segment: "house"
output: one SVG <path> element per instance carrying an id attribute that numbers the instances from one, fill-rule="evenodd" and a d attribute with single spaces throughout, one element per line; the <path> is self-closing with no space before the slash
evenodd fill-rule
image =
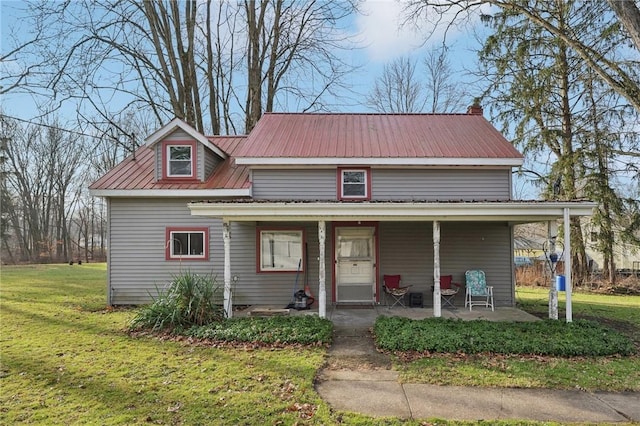
<path id="1" fill-rule="evenodd" d="M 93 195 L 106 198 L 108 209 L 108 303 L 114 305 L 147 303 L 154 292 L 182 269 L 215 275 L 224 285 L 224 308 L 229 317 L 234 305 L 288 305 L 296 284 L 308 283 L 323 317 L 328 305 L 343 303 L 381 303 L 381 282 L 383 274 L 397 274 L 434 307 L 434 315 L 440 316 L 439 275 L 451 275 L 461 283 L 467 269 L 483 269 L 494 290 L 496 306 L 514 306 L 513 226 L 518 223 L 565 220 L 572 216 L 590 215 L 592 202 L 547 202 L 511 200 L 511 170 L 523 163 L 522 155 L 483 117 L 476 105 L 463 114 L 266 113 L 248 136 L 205 136 L 177 118 L 146 138 L 146 144 L 89 187 Z"/>
<path id="2" fill-rule="evenodd" d="M 615 266 L 616 272 L 623 277 L 628 275 L 640 276 L 640 245 L 633 242 L 622 241 L 620 230 L 614 230 L 615 242 L 611 253 Z M 585 250 L 592 266 L 592 271 L 596 271 L 602 269 L 606 263 L 602 250 L 599 246 L 600 227 L 591 221 L 583 221 L 583 229 L 585 237 Z M 635 238 L 640 240 L 640 232 L 635 232 Z"/>

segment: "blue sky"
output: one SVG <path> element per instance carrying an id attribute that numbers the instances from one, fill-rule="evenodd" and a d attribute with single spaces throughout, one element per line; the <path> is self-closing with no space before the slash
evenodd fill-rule
<path id="1" fill-rule="evenodd" d="M 442 46 L 445 33 L 447 19 L 438 27 L 426 25 L 419 29 L 411 25 L 400 25 L 405 19 L 403 3 L 393 0 L 367 0 L 361 6 L 361 14 L 353 17 L 347 30 L 353 33 L 361 43 L 362 49 L 349 53 L 351 62 L 363 65 L 362 69 L 353 75 L 348 83 L 352 86 L 354 91 L 363 95 L 369 92 L 376 78 L 380 76 L 384 65 L 402 56 L 409 55 L 420 61 L 429 48 Z M 474 69 L 477 55 L 475 51 L 479 46 L 472 33 L 483 28 L 479 23 L 479 17 L 475 16 L 464 24 L 448 28 L 446 36 L 446 43 L 450 50 L 449 57 L 453 69 L 462 84 L 469 84 L 470 78 L 464 76 L 465 70 Z M 11 94 L 0 101 L 5 114 L 31 121 L 38 114 L 32 96 Z M 21 6 L 21 2 L 0 0 L 1 28 L 6 29 L 8 25 L 20 21 L 20 17 L 15 15 L 15 10 Z M 361 112 L 370 110 L 363 104 L 363 98 L 357 98 L 349 105 L 338 105 L 336 109 L 343 111 Z M 71 124 L 75 118 L 74 105 L 68 105 L 60 111 L 62 124 L 67 117 Z M 3 55 L 7 45 L 7 33 L 3 29 L 1 41 Z M 516 192 L 531 190 L 519 188 L 516 183 Z M 474 94 L 480 92 L 481 88 L 469 91 Z M 12 65 L 6 62 L 3 67 Z"/>
<path id="2" fill-rule="evenodd" d="M 394 0 L 364 1 L 361 7 L 362 14 L 353 17 L 349 31 L 353 32 L 364 47 L 358 51 L 349 53 L 349 60 L 363 65 L 362 70 L 353 75 L 350 82 L 356 92 L 366 94 L 370 89 L 376 77 L 380 75 L 385 64 L 405 55 L 412 55 L 419 59 L 423 58 L 426 50 L 433 46 L 441 46 L 443 38 L 444 25 L 435 29 L 433 35 L 425 42 L 425 34 L 433 28 L 424 27 L 419 31 L 410 25 L 400 26 L 404 19 L 402 3 Z M 462 77 L 464 70 L 473 68 L 476 55 L 472 51 L 478 45 L 471 36 L 471 25 L 450 28 L 447 38 L 447 45 L 451 47 L 450 57 L 454 70 Z M 1 100 L 5 113 L 27 119 L 31 119 L 37 115 L 36 109 L 30 96 L 10 94 Z M 16 16 L 16 9 L 22 6 L 21 2 L 15 1 L 0 0 L 0 10 L 2 29 L 0 44 L 4 54 L 8 44 L 6 27 L 20 22 L 20 16 Z M 340 109 L 355 110 L 367 110 L 361 105 L 355 103 Z M 13 65 L 9 62 L 3 64 L 0 70 Z"/>

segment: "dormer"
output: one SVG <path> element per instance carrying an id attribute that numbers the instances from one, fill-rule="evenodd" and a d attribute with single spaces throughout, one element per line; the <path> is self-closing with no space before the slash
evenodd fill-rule
<path id="1" fill-rule="evenodd" d="M 203 182 L 208 179 L 217 165 L 226 159 L 228 155 L 208 139 L 182 120 L 176 118 L 148 137 L 145 142 L 148 148 L 154 150 L 155 156 L 155 178 L 156 182 L 168 183 Z"/>

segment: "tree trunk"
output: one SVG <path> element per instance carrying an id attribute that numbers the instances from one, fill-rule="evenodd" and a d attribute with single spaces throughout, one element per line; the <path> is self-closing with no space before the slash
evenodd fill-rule
<path id="1" fill-rule="evenodd" d="M 633 41 L 637 50 L 640 50 L 640 11 L 636 3 L 637 0 L 607 0 Z"/>

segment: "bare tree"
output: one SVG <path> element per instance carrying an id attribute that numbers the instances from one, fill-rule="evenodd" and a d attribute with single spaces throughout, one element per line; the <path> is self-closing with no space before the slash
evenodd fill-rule
<path id="1" fill-rule="evenodd" d="M 22 128 L 12 121 L 3 116 L 2 121 L 2 132 L 7 135 L 6 154 L 6 190 L 11 203 L 3 208 L 3 213 L 7 215 L 13 235 L 17 240 L 21 259 L 33 261 L 44 260 L 68 260 L 71 250 L 69 223 L 75 209 L 78 171 L 84 155 L 82 142 L 68 134 L 63 134 L 57 123 L 47 123 L 43 126 L 30 125 Z"/>
<path id="2" fill-rule="evenodd" d="M 436 113 L 447 113 L 458 112 L 464 109 L 470 96 L 462 87 L 451 64 L 446 47 L 430 49 L 427 53 L 424 60 L 426 75 L 426 83 L 427 101 L 430 106 L 429 112 Z"/>
<path id="3" fill-rule="evenodd" d="M 416 62 L 407 56 L 396 59 L 389 64 L 385 65 L 381 76 L 376 79 L 372 92 L 367 96 L 367 104 L 378 112 L 395 113 L 406 113 L 419 112 L 423 111 L 426 102 L 425 93 L 425 87 L 422 81 L 418 77 L 416 73 Z"/>
<path id="4" fill-rule="evenodd" d="M 356 0 L 343 0 L 336 2 L 286 2 L 282 0 L 205 1 L 187 0 L 180 2 L 166 0 L 146 1 L 122 0 L 107 2 L 80 0 L 76 2 L 29 2 L 29 20 L 38 23 L 45 36 L 24 48 L 29 55 L 20 60 L 26 63 L 36 57 L 46 64 L 41 73 L 22 80 L 14 79 L 12 87 L 27 87 L 49 95 L 57 104 L 54 108 L 73 101 L 87 117 L 98 109 L 103 117 L 113 116 L 123 109 L 151 110 L 158 125 L 175 116 L 184 119 L 201 132 L 230 133 L 249 131 L 263 112 L 281 108 L 289 109 L 292 102 L 303 110 L 324 109 L 328 99 L 349 90 L 342 80 L 352 69 L 342 58 L 341 53 L 353 47 L 351 40 L 340 27 L 356 9 Z"/>
<path id="5" fill-rule="evenodd" d="M 465 97 L 469 97 L 462 89 L 449 60 L 447 49 L 443 47 L 429 50 L 423 60 L 424 68 L 417 68 L 417 60 L 413 60 L 408 56 L 401 57 L 384 66 L 382 75 L 375 80 L 374 86 L 366 101 L 368 105 L 378 112 L 403 113 L 420 112 L 447 113 L 460 111 L 465 105 Z"/>
<path id="6" fill-rule="evenodd" d="M 636 2 L 632 0 L 607 0 L 607 1 L 634 42 L 636 49 L 640 50 L 640 10 Z"/>

